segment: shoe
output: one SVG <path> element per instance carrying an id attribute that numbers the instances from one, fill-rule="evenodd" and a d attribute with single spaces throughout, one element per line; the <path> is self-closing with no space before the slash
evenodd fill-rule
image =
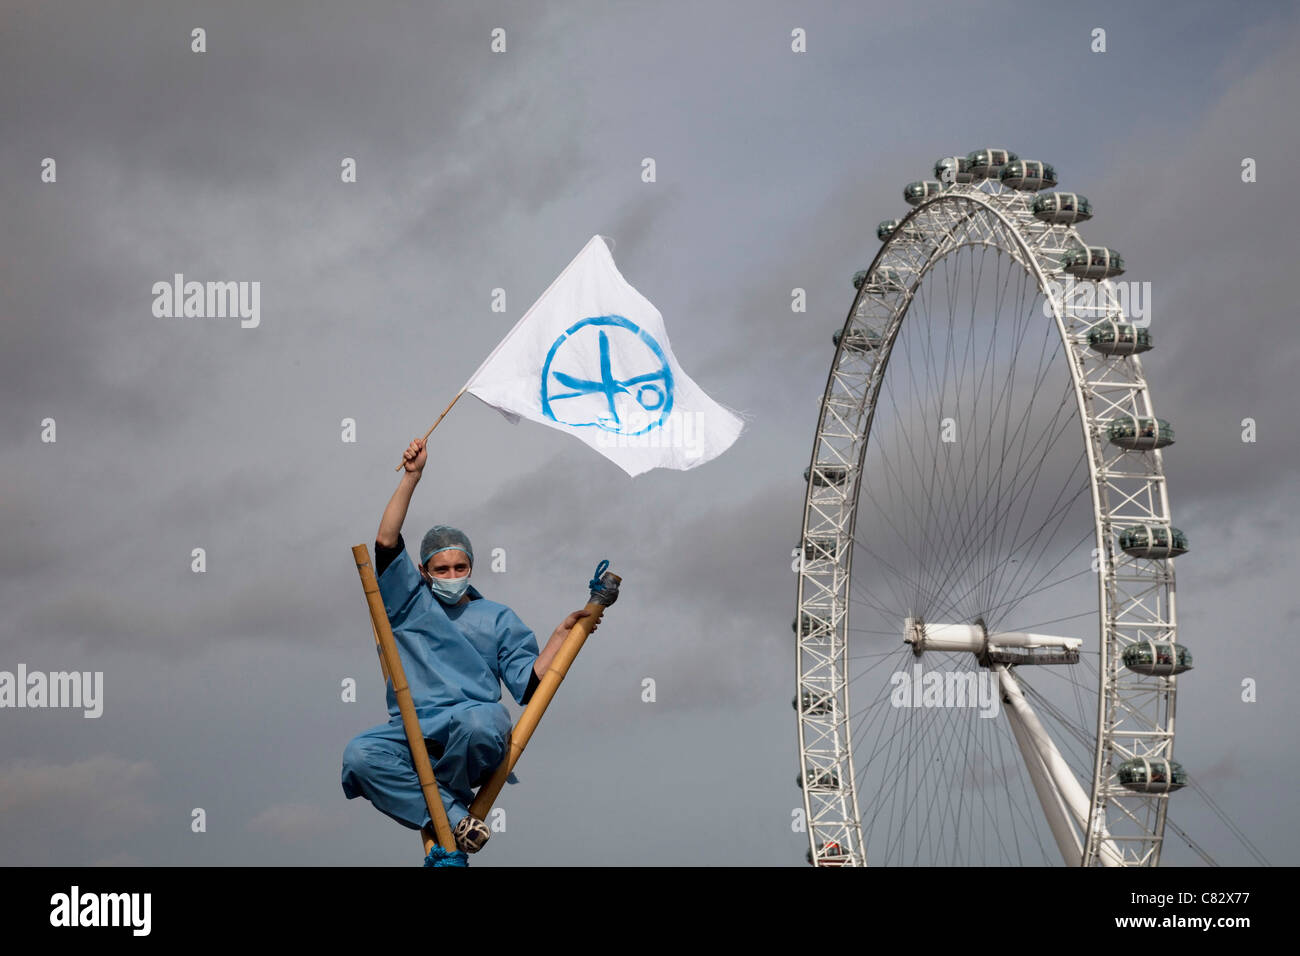
<path id="1" fill-rule="evenodd" d="M 454 828 L 453 834 L 457 847 L 465 853 L 475 853 L 482 849 L 490 837 L 490 829 L 484 822 L 468 814 Z"/>

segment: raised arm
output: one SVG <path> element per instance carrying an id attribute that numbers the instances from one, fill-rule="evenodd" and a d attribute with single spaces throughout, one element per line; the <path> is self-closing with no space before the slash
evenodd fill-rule
<path id="1" fill-rule="evenodd" d="M 420 479 L 427 460 L 426 442 L 421 438 L 412 441 L 404 453 L 404 473 L 383 514 L 376 538 L 377 543 L 389 547 L 396 546 L 399 534 L 403 525 L 414 489 Z"/>

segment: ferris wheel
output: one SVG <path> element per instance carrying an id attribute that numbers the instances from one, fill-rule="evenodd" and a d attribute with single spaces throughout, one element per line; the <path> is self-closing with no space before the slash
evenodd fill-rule
<path id="1" fill-rule="evenodd" d="M 911 183 L 903 191 L 912 211 L 877 228 L 881 246 L 870 266 L 853 277 L 857 292 L 844 325 L 837 331 L 806 482 L 795 618 L 799 771 L 809 843 L 807 861 L 816 865 L 1158 865 L 1170 795 L 1188 781 L 1173 757 L 1176 677 L 1191 668 L 1191 655 L 1176 639 L 1174 558 L 1189 547 L 1171 517 L 1161 450 L 1174 441 L 1171 425 L 1155 416 L 1139 356 L 1154 345 L 1130 283 L 1115 282 L 1125 266 L 1115 249 L 1085 243 L 1076 227 L 1092 217 L 1092 204 L 1077 193 L 1057 192 L 1054 168 L 998 147 L 939 160 L 934 179 Z"/>

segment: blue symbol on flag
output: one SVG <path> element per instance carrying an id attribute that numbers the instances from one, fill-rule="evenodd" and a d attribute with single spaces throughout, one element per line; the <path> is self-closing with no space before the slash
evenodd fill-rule
<path id="1" fill-rule="evenodd" d="M 550 347 L 541 374 L 541 403 L 544 416 L 563 425 L 590 426 L 625 435 L 639 435 L 661 426 L 673 408 L 673 375 L 663 349 L 651 335 L 623 316 L 609 315 L 583 319 L 566 330 Z"/>

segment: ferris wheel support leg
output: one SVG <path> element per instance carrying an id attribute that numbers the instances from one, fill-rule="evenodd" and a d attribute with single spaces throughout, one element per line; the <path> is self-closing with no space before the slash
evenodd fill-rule
<path id="1" fill-rule="evenodd" d="M 1086 832 L 1089 820 L 1091 802 L 1022 693 L 1018 684 L 1005 665 L 998 664 L 994 666 L 1007 702 L 1024 725 L 1025 740 L 1045 767 L 1052 780 L 1054 787 L 1063 799 L 1079 829 Z M 1099 859 L 1104 866 L 1118 866 L 1123 864 L 1122 857 L 1102 825 Z M 1045 812 L 1051 812 L 1045 803 Z M 1026 754 L 1027 764 L 1032 762 Z"/>
<path id="2" fill-rule="evenodd" d="M 1028 739 L 1028 733 L 1019 714 L 1013 708 L 1004 710 L 1023 758 L 1032 783 L 1059 849 L 1066 864 L 1070 866 L 1078 866 L 1082 860 L 1083 846 L 1078 832 L 1071 822 L 1071 815 L 1040 756 Z"/>

